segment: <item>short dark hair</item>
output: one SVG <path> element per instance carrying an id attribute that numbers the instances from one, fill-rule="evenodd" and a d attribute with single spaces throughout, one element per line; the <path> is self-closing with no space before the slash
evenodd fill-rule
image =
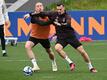
<path id="1" fill-rule="evenodd" d="M 57 6 L 62 6 L 60 5 L 64 6 L 64 4 L 62 3 L 57 3 Z"/>

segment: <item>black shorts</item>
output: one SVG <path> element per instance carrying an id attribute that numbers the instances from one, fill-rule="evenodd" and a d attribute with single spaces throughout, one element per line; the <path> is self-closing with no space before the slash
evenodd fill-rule
<path id="1" fill-rule="evenodd" d="M 76 37 L 75 35 L 62 39 L 58 38 L 57 41 L 57 43 L 61 44 L 63 47 L 63 48 L 67 46 L 69 44 L 74 48 L 76 49 L 80 46 L 82 45 Z"/>
<path id="2" fill-rule="evenodd" d="M 45 48 L 47 49 L 50 48 L 50 44 L 49 39 L 39 39 L 32 37 L 31 38 L 30 36 L 29 41 L 32 41 L 34 44 L 34 46 L 39 43 Z"/>

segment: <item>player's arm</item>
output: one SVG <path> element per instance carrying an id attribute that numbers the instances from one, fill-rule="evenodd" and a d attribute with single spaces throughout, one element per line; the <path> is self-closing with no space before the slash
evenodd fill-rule
<path id="1" fill-rule="evenodd" d="M 53 11 L 44 11 L 46 12 L 35 13 L 37 12 L 31 13 L 28 15 L 32 17 L 33 16 L 42 17 L 49 16 L 47 17 L 51 17 L 57 12 Z"/>
<path id="2" fill-rule="evenodd" d="M 46 26 L 52 24 L 54 22 L 51 20 L 46 21 L 40 20 L 38 18 L 36 19 L 32 19 L 31 17 L 31 23 L 36 24 L 38 24 L 42 26 Z"/>
<path id="3" fill-rule="evenodd" d="M 44 15 L 46 14 L 43 12 L 38 13 L 34 12 L 30 13 L 28 13 L 24 15 L 24 19 L 26 19 L 30 17 L 37 16 L 35 17 L 41 16 L 39 17 L 45 16 L 48 14 Z"/>
<path id="4" fill-rule="evenodd" d="M 30 12 L 32 13 L 28 13 L 23 16 L 24 18 L 25 19 L 26 19 L 33 16 L 36 12 Z"/>
<path id="5" fill-rule="evenodd" d="M 3 1 L 3 13 L 5 21 L 5 26 L 7 27 L 11 25 L 9 18 L 8 13 L 6 6 L 5 1 Z"/>
<path id="6" fill-rule="evenodd" d="M 24 19 L 26 19 L 30 17 L 36 16 L 37 17 L 43 17 L 47 16 L 50 17 L 56 13 L 55 11 L 45 11 L 47 12 L 42 12 L 38 13 L 34 12 L 30 13 L 24 15 Z"/>

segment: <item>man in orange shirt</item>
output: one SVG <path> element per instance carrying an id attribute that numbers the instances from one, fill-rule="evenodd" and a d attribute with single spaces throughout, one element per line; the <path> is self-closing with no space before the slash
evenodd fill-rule
<path id="1" fill-rule="evenodd" d="M 40 70 L 39 65 L 38 67 L 37 62 L 34 54 L 32 50 L 33 47 L 39 43 L 44 47 L 49 56 L 49 57 L 52 61 L 52 69 L 53 71 L 57 71 L 57 66 L 55 60 L 54 54 L 51 49 L 50 47 L 50 43 L 48 37 L 49 39 L 50 33 L 50 25 L 49 25 L 45 27 L 40 26 L 42 25 L 34 24 L 33 21 L 38 18 L 39 19 L 44 20 L 42 21 L 46 21 L 49 19 L 46 17 L 38 17 L 32 16 L 31 19 L 31 25 L 30 23 L 31 30 L 30 37 L 28 41 L 26 42 L 25 46 L 27 53 L 28 57 L 30 58 L 33 65 L 33 66 L 32 70 L 35 71 L 36 70 Z M 38 13 L 42 12 L 44 8 L 42 3 L 39 2 L 35 4 L 35 9 L 36 13 Z"/>

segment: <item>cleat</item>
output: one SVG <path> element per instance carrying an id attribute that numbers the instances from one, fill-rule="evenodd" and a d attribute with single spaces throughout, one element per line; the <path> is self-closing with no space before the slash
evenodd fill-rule
<path id="1" fill-rule="evenodd" d="M 70 65 L 70 69 L 72 72 L 75 68 L 75 64 L 73 63 L 68 64 Z"/>
<path id="2" fill-rule="evenodd" d="M 94 73 L 98 72 L 95 68 L 91 68 L 90 71 L 90 72 Z"/>
<path id="3" fill-rule="evenodd" d="M 32 70 L 33 72 L 38 71 L 41 69 L 37 66 L 35 67 L 33 67 Z"/>
<path id="4" fill-rule="evenodd" d="M 3 57 L 7 57 L 7 53 L 3 53 L 2 55 Z"/>
<path id="5" fill-rule="evenodd" d="M 52 71 L 57 71 L 58 70 L 57 67 L 56 62 L 54 61 L 52 61 Z"/>

